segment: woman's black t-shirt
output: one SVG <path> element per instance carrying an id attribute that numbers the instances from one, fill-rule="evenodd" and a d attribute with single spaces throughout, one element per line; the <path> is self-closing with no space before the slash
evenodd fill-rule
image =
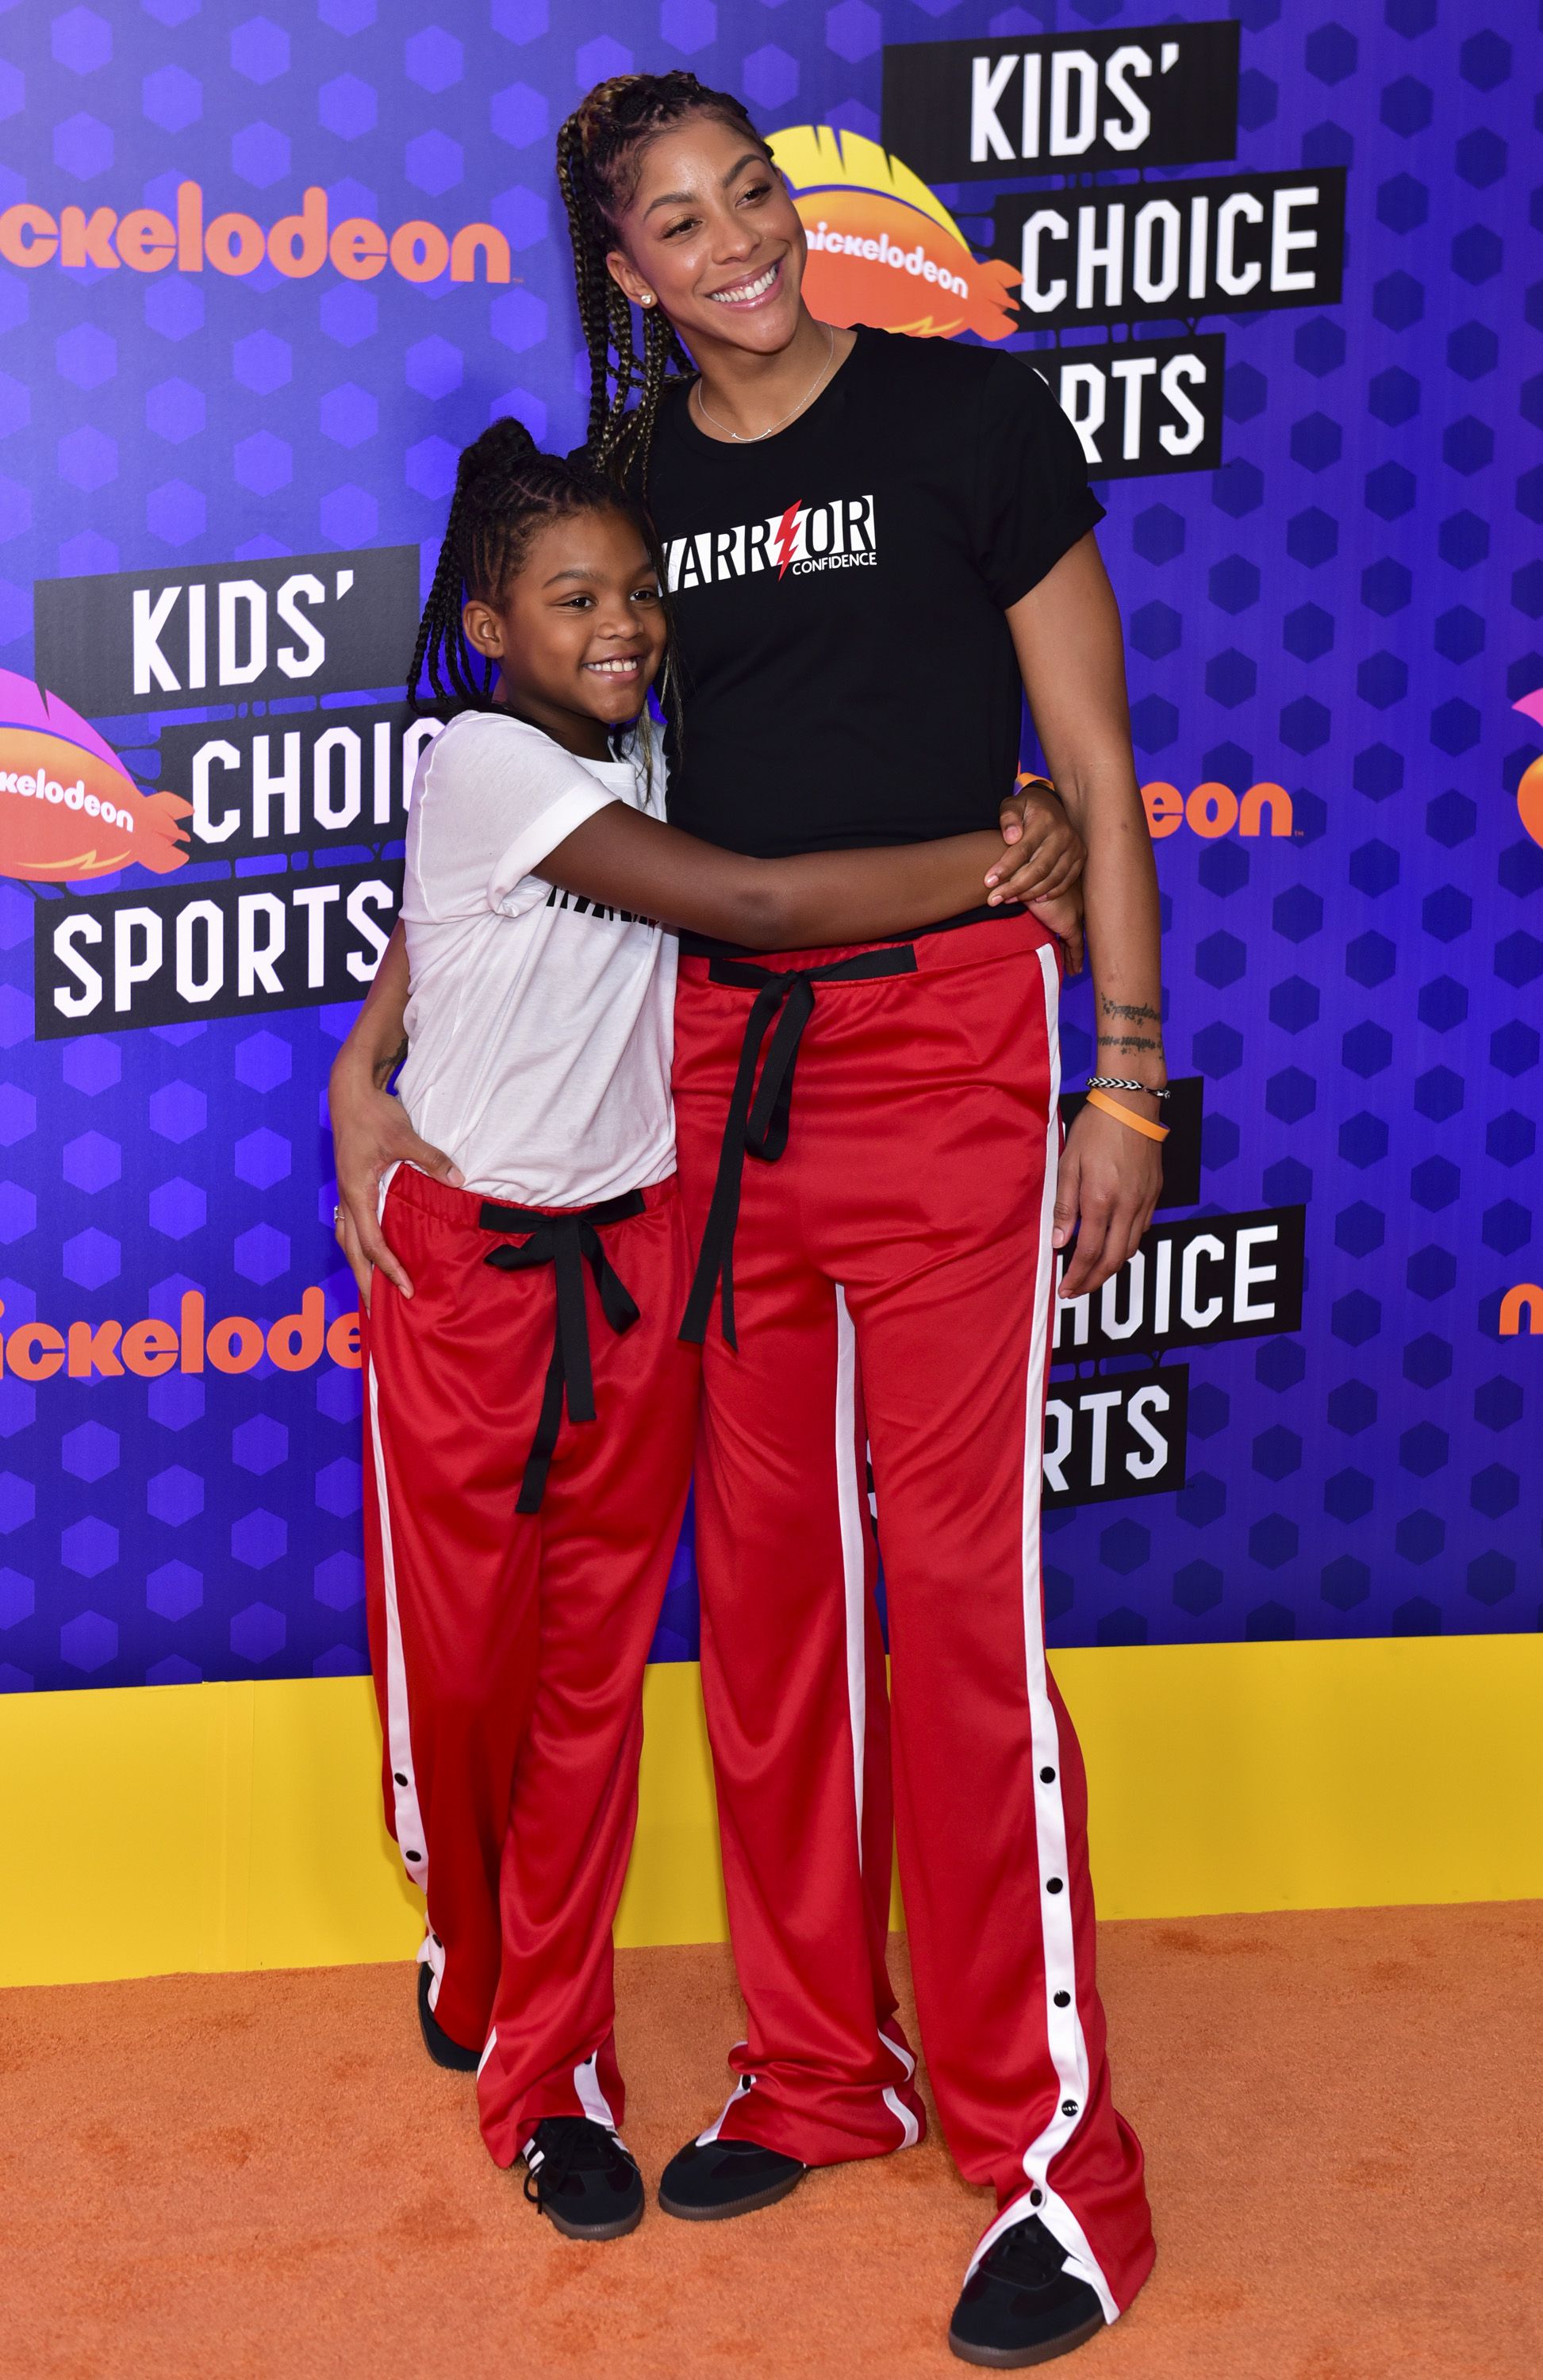
<path id="1" fill-rule="evenodd" d="M 853 351 L 808 413 L 772 439 L 741 444 L 713 441 L 695 425 L 685 387 L 669 391 L 656 424 L 648 488 L 673 593 L 682 683 L 681 738 L 671 754 L 670 820 L 721 846 L 764 856 L 926 840 L 991 825 L 1017 771 L 1022 688 L 1005 613 L 1101 516 L 1076 435 L 1041 380 L 1020 360 L 983 349 L 859 328 Z"/>

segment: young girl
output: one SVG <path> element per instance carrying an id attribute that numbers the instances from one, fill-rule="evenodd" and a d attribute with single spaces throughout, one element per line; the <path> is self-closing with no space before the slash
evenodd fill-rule
<path id="1" fill-rule="evenodd" d="M 900 848 L 759 860 L 700 843 L 662 823 L 665 786 L 644 707 L 668 642 L 652 535 L 641 513 L 596 470 L 541 455 L 519 423 L 504 420 L 465 453 L 411 677 L 465 706 L 423 754 L 414 785 L 403 906 L 412 987 L 400 1095 L 414 1125 L 454 1160 L 448 1179 L 405 1163 L 388 1178 L 381 1220 L 395 1261 L 374 1278 L 350 1215 L 338 1220 L 366 1304 L 367 1562 L 372 1656 L 383 1719 L 387 1818 L 428 1908 L 419 1999 L 426 2045 L 441 2064 L 478 2070 L 482 2133 L 500 2166 L 525 2158 L 528 2196 L 571 2237 L 614 2238 L 641 2217 L 642 2183 L 617 2134 L 624 2101 L 613 2035 L 611 1932 L 635 1823 L 642 1676 L 692 1468 L 700 1358 L 678 1339 L 691 1262 L 675 1180 L 670 1077 L 676 943 L 656 919 L 758 949 L 875 939 L 1060 876 L 1076 855 L 1043 847 L 1027 866 L 991 832 Z"/>

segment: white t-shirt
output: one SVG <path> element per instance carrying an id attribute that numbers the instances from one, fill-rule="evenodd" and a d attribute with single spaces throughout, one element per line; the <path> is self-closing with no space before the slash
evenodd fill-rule
<path id="1" fill-rule="evenodd" d="M 656 755 L 650 786 L 640 755 L 605 763 L 582 760 L 510 713 L 461 713 L 425 748 L 418 763 L 407 834 L 404 908 L 412 984 L 406 1022 L 410 1049 L 398 1087 L 416 1131 L 453 1157 L 472 1191 L 516 1204 L 587 1206 L 667 1177 L 675 1163 L 670 1080 L 677 941 L 657 925 L 555 890 L 529 872 L 586 820 L 615 800 L 659 818 L 664 809 L 663 763 Z"/>

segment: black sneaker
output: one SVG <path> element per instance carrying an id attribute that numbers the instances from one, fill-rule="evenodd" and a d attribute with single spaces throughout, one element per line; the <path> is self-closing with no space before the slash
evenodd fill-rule
<path id="1" fill-rule="evenodd" d="M 432 1981 L 431 1971 L 425 1962 L 418 1967 L 418 2003 L 420 2026 L 425 2045 L 431 2058 L 440 2067 L 461 2072 L 476 2073 L 480 2061 L 480 2053 L 454 2040 L 438 2022 L 430 2004 L 430 1992 Z"/>
<path id="2" fill-rule="evenodd" d="M 681 2219 L 702 2222 L 725 2219 L 768 2206 L 793 2192 L 809 2168 L 795 2158 L 748 2141 L 718 2141 L 704 2144 L 692 2141 L 669 2162 L 660 2181 L 658 2196 L 662 2211 Z"/>
<path id="3" fill-rule="evenodd" d="M 1010 2227 L 988 2253 L 966 2284 L 954 2310 L 948 2337 L 954 2355 L 970 2363 L 1002 2369 L 1026 2369 L 1073 2351 L 1106 2326 L 1102 2307 L 1091 2287 L 1064 2271 L 1065 2252 L 1036 2216 Z"/>
<path id="4" fill-rule="evenodd" d="M 524 2153 L 526 2166 L 525 2196 L 567 2238 L 597 2241 L 619 2238 L 638 2227 L 644 2211 L 644 2190 L 637 2164 L 614 2131 L 598 2122 L 583 2118 L 557 2117 L 541 2119 Z"/>

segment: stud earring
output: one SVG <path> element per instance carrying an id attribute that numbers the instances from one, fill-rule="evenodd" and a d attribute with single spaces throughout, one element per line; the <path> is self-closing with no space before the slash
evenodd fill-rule
<path id="1" fill-rule="evenodd" d="M 643 292 L 639 302 L 645 308 L 650 308 L 655 302 L 655 298 L 652 293 Z"/>

